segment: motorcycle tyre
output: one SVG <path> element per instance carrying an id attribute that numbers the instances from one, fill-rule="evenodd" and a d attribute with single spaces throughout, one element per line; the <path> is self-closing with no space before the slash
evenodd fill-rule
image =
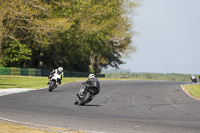
<path id="1" fill-rule="evenodd" d="M 91 92 L 87 92 L 86 94 L 79 104 L 80 105 L 85 105 L 88 101 L 91 96 Z"/>
<path id="2" fill-rule="evenodd" d="M 54 90 L 55 85 L 55 81 L 52 81 L 49 86 L 49 92 L 52 92 L 53 88 Z"/>

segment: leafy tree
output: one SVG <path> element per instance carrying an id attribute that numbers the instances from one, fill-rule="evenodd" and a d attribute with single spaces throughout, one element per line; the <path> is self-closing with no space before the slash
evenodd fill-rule
<path id="1" fill-rule="evenodd" d="M 70 1 L 62 0 L 1 0 L 0 7 L 1 14 L 0 15 L 0 30 L 2 31 L 0 35 L 0 51 L 4 50 L 7 52 L 0 52 L 1 57 L 4 56 L 3 60 L 11 66 L 15 61 L 22 62 L 23 66 L 30 67 L 35 67 L 50 68 L 62 66 L 66 69 L 70 70 L 83 71 L 100 72 L 102 67 L 112 66 L 119 69 L 119 65 L 124 63 L 121 59 L 123 55 L 127 55 L 131 52 L 135 52 L 135 47 L 131 46 L 131 39 L 134 33 L 130 30 L 131 26 L 127 13 L 133 13 L 132 9 L 134 9 L 138 6 L 138 2 L 131 2 L 127 0 L 87 0 L 83 1 L 77 0 Z M 28 52 L 22 56 L 18 53 L 4 49 L 13 48 L 14 45 L 16 49 L 19 47 Z M 9 52 L 15 55 L 13 60 L 9 55 Z"/>
<path id="2" fill-rule="evenodd" d="M 4 55 L 4 63 L 5 62 L 13 62 L 13 59 L 9 60 L 11 58 L 6 58 L 5 55 L 6 56 L 5 52 L 2 53 L 2 48 L 7 48 L 9 47 L 3 45 L 10 45 L 9 40 L 12 40 L 13 43 L 18 45 L 22 44 L 26 44 L 29 50 L 31 48 L 33 53 L 39 49 L 41 49 L 49 44 L 52 44 L 56 40 L 55 38 L 61 29 L 68 27 L 68 25 L 64 20 L 60 19 L 55 19 L 57 20 L 51 19 L 51 21 L 50 22 L 49 15 L 51 14 L 51 10 L 50 5 L 48 5 L 45 1 L 35 0 L 1 0 L 0 7 L 1 14 L 0 15 L 0 27 L 1 31 L 0 38 L 0 51 L 1 59 Z M 17 53 L 16 55 L 16 59 L 18 57 Z M 20 59 L 15 60 L 19 62 Z M 26 55 L 30 57 L 30 54 Z M 32 59 L 30 58 L 25 58 L 28 59 Z M 20 55 L 19 58 L 21 58 Z M 34 58 L 34 56 L 31 57 Z M 58 25 L 56 24 L 59 23 Z"/>
<path id="3" fill-rule="evenodd" d="M 118 68 L 118 65 L 123 64 L 120 58 L 121 58 L 123 54 L 128 54 L 128 52 L 134 52 L 135 48 L 130 45 L 131 43 L 132 32 L 129 30 L 132 26 L 129 23 L 128 18 L 123 14 L 125 13 L 124 8 L 125 4 L 123 2 L 132 3 L 128 1 L 115 0 L 103 1 L 89 1 L 73 1 L 70 3 L 71 7 L 61 7 L 57 8 L 56 13 L 60 12 L 58 16 L 62 17 L 62 13 L 63 14 L 68 17 L 70 17 L 69 21 L 70 21 L 74 24 L 66 32 L 59 35 L 61 38 L 61 42 L 63 46 L 70 47 L 74 46 L 76 50 L 72 48 L 68 50 L 65 60 L 72 60 L 76 66 L 80 66 L 87 65 L 83 68 L 89 67 L 89 71 L 94 72 L 100 72 L 102 67 L 106 67 L 109 65 Z M 70 53 L 69 50 L 73 50 L 71 55 Z M 130 6 L 135 8 L 136 5 Z M 89 65 L 87 64 L 89 60 Z"/>
<path id="4" fill-rule="evenodd" d="M 15 62 L 24 62 L 28 59 L 30 59 L 30 57 L 29 57 L 31 54 L 31 49 L 28 48 L 25 44 L 21 44 L 18 42 L 14 42 L 10 41 L 12 42 L 10 43 L 6 45 L 5 45 L 3 49 L 4 49 L 3 54 L 4 52 L 4 60 L 9 61 L 9 64 L 11 64 Z M 21 65 L 25 65 L 24 63 Z"/>

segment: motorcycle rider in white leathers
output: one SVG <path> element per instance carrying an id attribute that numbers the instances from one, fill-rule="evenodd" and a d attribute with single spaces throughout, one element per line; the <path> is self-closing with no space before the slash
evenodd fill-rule
<path id="1" fill-rule="evenodd" d="M 47 85 L 50 84 L 50 81 L 54 74 L 56 73 L 61 76 L 61 79 L 58 80 L 58 83 L 61 84 L 61 81 L 64 76 L 63 68 L 62 67 L 58 67 L 58 69 L 54 69 L 50 74 L 48 77 L 49 83 L 48 81 Z"/>

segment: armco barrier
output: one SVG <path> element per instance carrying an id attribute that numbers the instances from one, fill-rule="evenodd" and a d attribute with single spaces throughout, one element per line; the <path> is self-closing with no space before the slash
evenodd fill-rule
<path id="1" fill-rule="evenodd" d="M 10 75 L 10 68 L 8 67 L 6 68 L 0 68 L 0 75 Z"/>
<path id="2" fill-rule="evenodd" d="M 41 73 L 41 69 L 31 68 L 29 68 L 29 75 L 32 76 L 42 76 Z"/>
<path id="3" fill-rule="evenodd" d="M 15 75 L 30 76 L 48 76 L 52 70 L 48 69 L 44 69 L 30 68 L 24 68 L 8 67 L 4 68 L 6 67 L 2 68 L 0 68 L 0 75 Z M 91 73 L 87 72 L 80 72 L 70 71 L 64 70 L 64 77 L 89 77 L 87 76 Z M 94 74 L 98 77 L 105 77 L 105 74 Z"/>
<path id="4" fill-rule="evenodd" d="M 10 75 L 20 75 L 20 68 L 12 67 L 10 69 Z"/>
<path id="5" fill-rule="evenodd" d="M 21 68 L 20 72 L 21 70 L 21 74 L 19 75 L 30 76 L 42 76 L 41 69 L 31 68 Z"/>
<path id="6" fill-rule="evenodd" d="M 29 74 L 29 72 L 28 68 L 21 68 L 21 75 L 26 76 L 30 75 Z"/>
<path id="7" fill-rule="evenodd" d="M 48 76 L 52 70 L 46 69 L 42 69 L 41 72 L 41 76 Z"/>
<path id="8" fill-rule="evenodd" d="M 35 72 L 35 76 L 41 76 L 42 73 L 40 72 L 43 70 L 39 69 L 36 69 Z"/>

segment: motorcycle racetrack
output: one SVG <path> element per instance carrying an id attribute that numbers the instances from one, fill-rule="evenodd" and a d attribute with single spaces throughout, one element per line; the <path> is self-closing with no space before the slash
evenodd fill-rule
<path id="1" fill-rule="evenodd" d="M 0 117 L 11 120 L 26 123 L 71 129 L 80 130 L 87 132 L 102 133 L 200 133 L 200 101 L 194 99 L 189 96 L 181 89 L 180 85 L 185 83 L 179 82 L 153 81 L 125 80 L 100 80 L 101 87 L 100 92 L 90 103 L 83 106 L 74 105 L 75 95 L 79 90 L 81 86 L 81 82 L 70 83 L 60 86 L 51 92 L 48 91 L 48 88 L 26 92 L 7 95 L 0 97 Z"/>

